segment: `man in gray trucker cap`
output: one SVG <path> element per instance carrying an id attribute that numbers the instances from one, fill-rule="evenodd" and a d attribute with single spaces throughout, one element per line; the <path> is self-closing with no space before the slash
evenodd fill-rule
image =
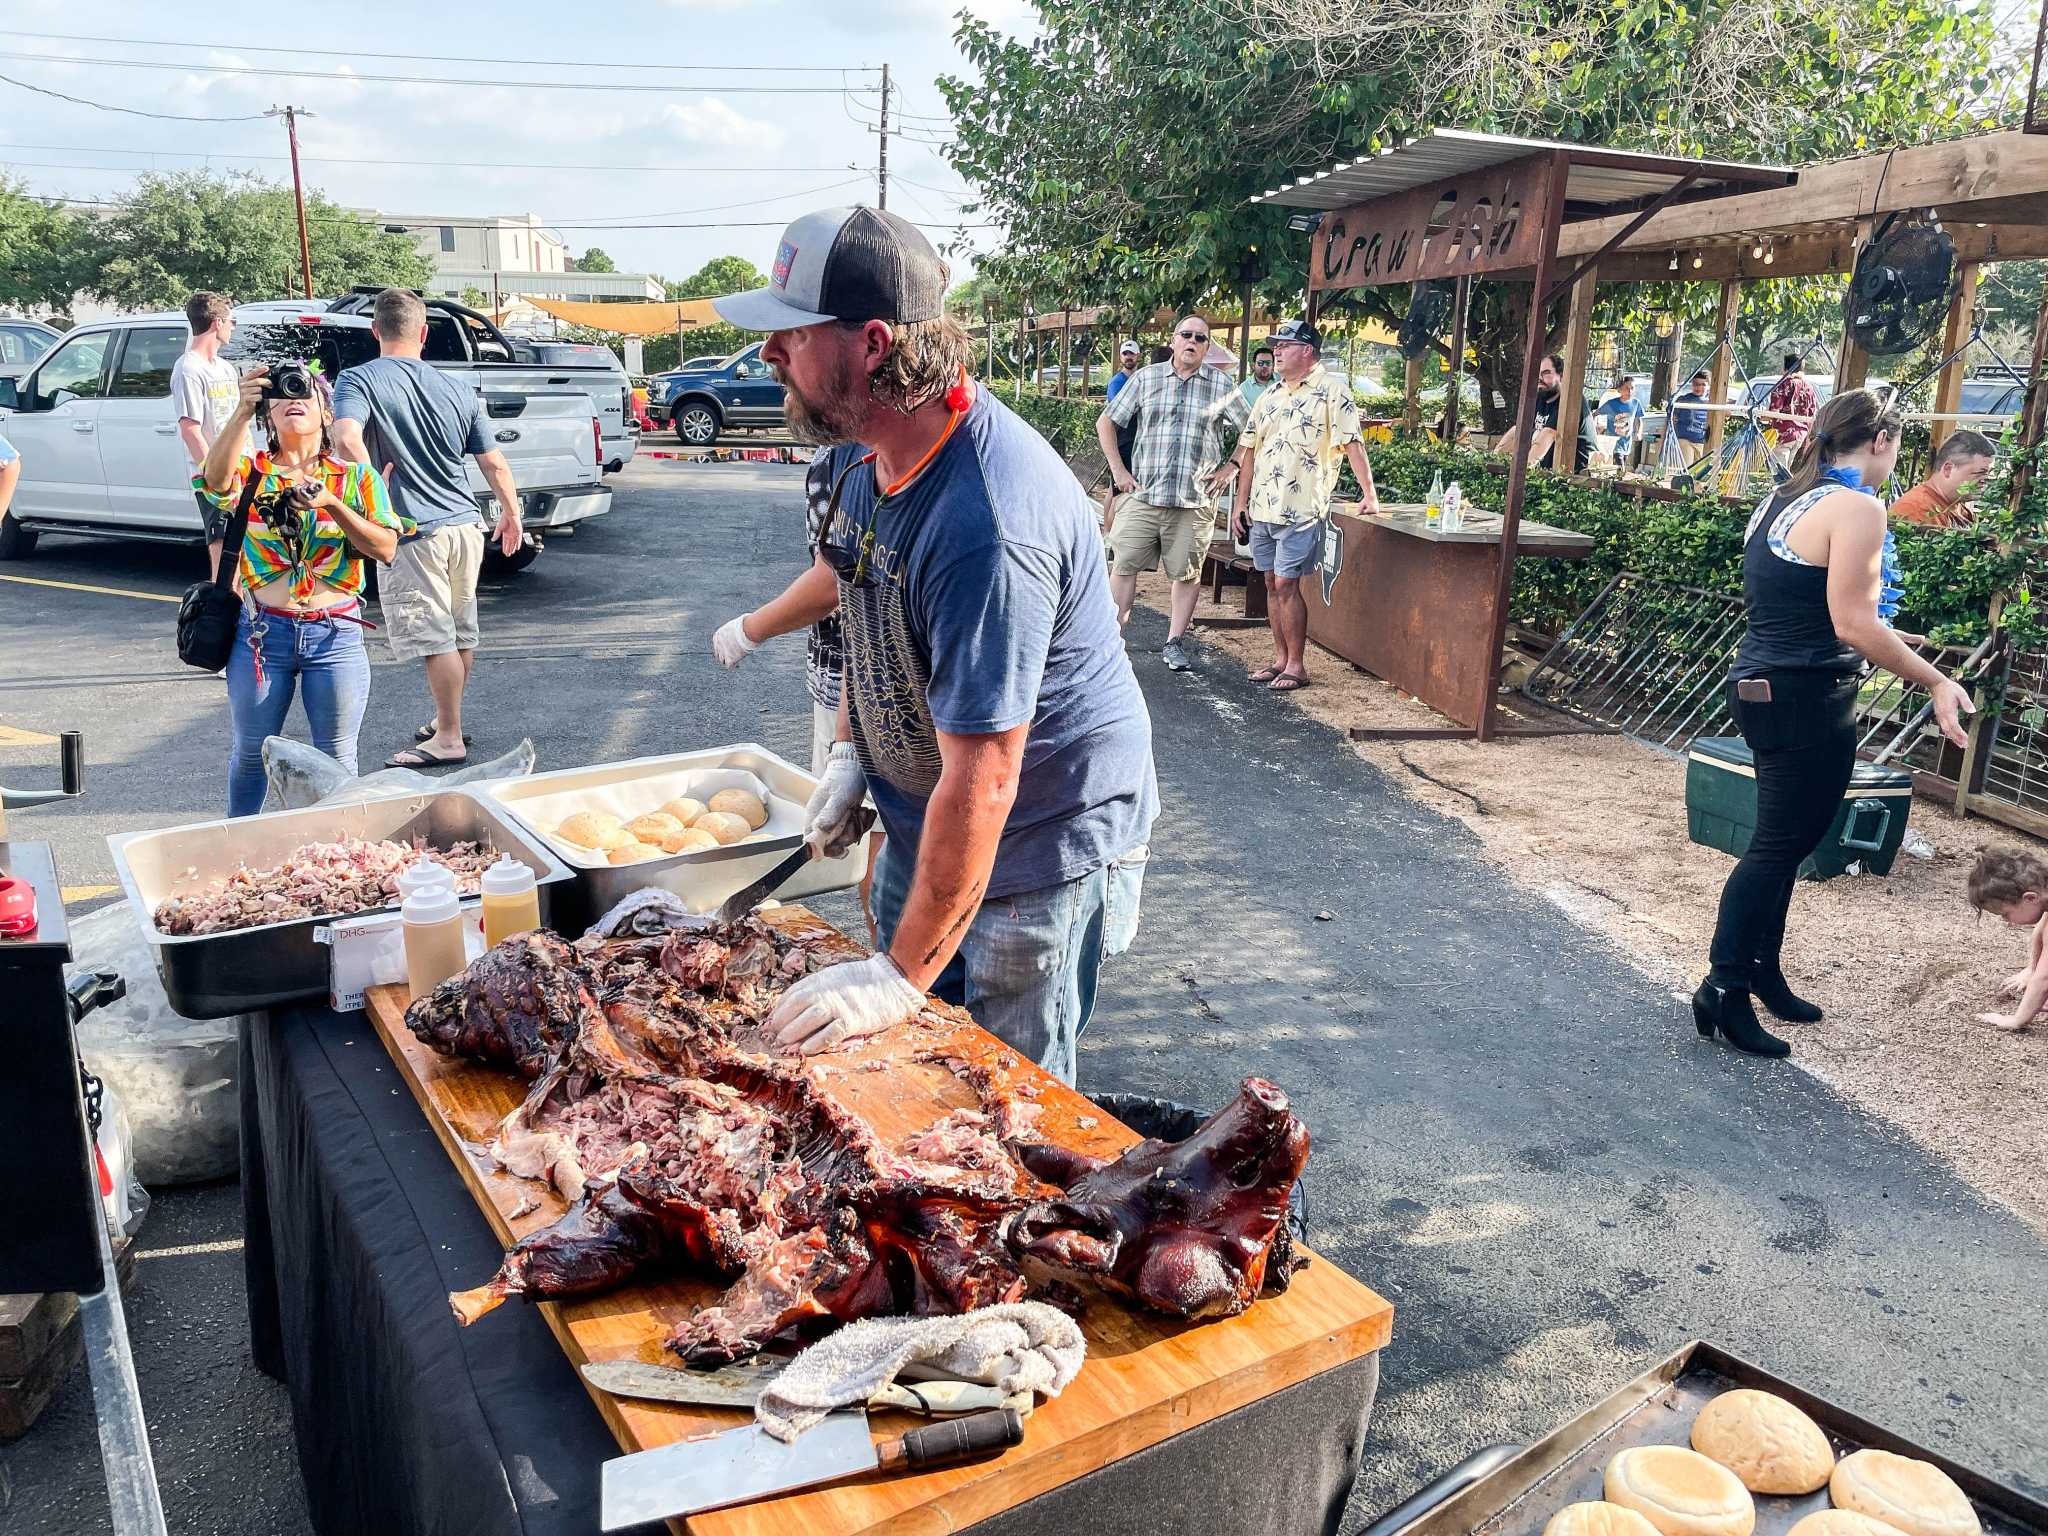
<path id="1" fill-rule="evenodd" d="M 783 384 L 791 430 L 829 448 L 830 498 L 815 556 L 837 581 L 845 656 L 837 741 L 806 814 L 806 836 L 831 853 L 852 843 L 863 798 L 872 795 L 887 836 L 872 885 L 880 954 L 827 967 L 797 982 L 776 1005 L 769 1027 L 782 1046 L 811 1053 L 909 1020 L 930 992 L 973 1013 L 978 1022 L 1070 1083 L 1075 1079 L 1078 1037 L 1093 1008 L 1100 962 L 1133 938 L 1146 840 L 1158 807 L 1147 712 L 1119 638 L 1093 505 L 1050 445 L 969 376 L 973 344 L 943 309 L 948 269 L 915 226 L 882 210 L 841 207 L 802 216 L 783 232 L 766 286 L 713 301 L 723 319 L 770 333 L 761 354 Z"/>

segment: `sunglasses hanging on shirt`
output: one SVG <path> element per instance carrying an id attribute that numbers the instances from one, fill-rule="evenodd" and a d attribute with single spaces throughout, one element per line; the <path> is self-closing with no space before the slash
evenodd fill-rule
<path id="1" fill-rule="evenodd" d="M 817 548 L 819 556 L 841 581 L 858 590 L 873 586 L 872 558 L 878 518 L 885 503 L 912 483 L 937 456 L 972 405 L 973 395 L 963 366 L 957 383 L 945 393 L 945 400 L 951 415 L 938 439 L 906 474 L 885 488 L 877 483 L 874 499 L 865 520 L 859 526 L 841 512 L 841 497 L 848 478 L 862 465 L 870 466 L 870 474 L 876 455 L 871 451 L 862 455 L 837 476 L 831 492 Z"/>

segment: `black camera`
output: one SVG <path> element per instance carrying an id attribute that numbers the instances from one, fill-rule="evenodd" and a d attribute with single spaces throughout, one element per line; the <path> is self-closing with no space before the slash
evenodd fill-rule
<path id="1" fill-rule="evenodd" d="M 314 397 L 313 373 L 304 363 L 292 361 L 269 365 L 263 389 L 262 400 L 306 400 Z"/>

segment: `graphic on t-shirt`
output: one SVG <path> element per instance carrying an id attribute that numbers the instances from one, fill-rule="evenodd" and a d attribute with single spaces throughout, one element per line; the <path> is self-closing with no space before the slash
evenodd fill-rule
<path id="1" fill-rule="evenodd" d="M 1332 602 L 1334 587 L 1341 572 L 1344 550 L 1344 528 L 1333 518 L 1325 521 L 1320 559 L 1321 585 L 1324 604 L 1328 606 Z"/>
<path id="2" fill-rule="evenodd" d="M 879 776 L 907 794 L 927 799 L 938 785 L 942 764 L 927 696 L 932 671 L 911 632 L 898 564 L 878 548 L 874 563 L 883 567 L 870 587 L 852 590 L 842 585 L 841 616 L 844 641 L 844 684 L 854 739 L 864 772 Z"/>

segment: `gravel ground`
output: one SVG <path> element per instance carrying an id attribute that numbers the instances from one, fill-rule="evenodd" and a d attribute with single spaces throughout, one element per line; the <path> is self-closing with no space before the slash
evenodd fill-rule
<path id="1" fill-rule="evenodd" d="M 1997 983 L 2027 962 L 2027 934 L 1976 914 L 1964 898 L 1965 880 L 1978 851 L 1991 845 L 2041 849 L 2038 842 L 1923 800 L 1912 807 L 1912 823 L 1936 849 L 1932 860 L 1900 855 L 1889 874 L 1801 883 L 1788 929 L 1784 966 L 1796 989 L 1828 1012 L 1819 1025 L 1767 1025 L 1794 1042 L 1793 1060 L 1955 1165 L 1970 1182 L 2048 1233 L 2048 1187 L 2039 1166 L 2048 1137 L 2048 1024 L 2007 1035 L 1978 1023 L 1975 1015 L 1999 1005 Z M 1703 977 L 1719 894 L 1732 862 L 1724 853 L 1689 842 L 1684 806 L 1685 762 L 1624 737 L 1588 735 L 1498 742 L 1438 741 L 1352 743 L 1350 748 L 1422 804 L 1465 823 L 1491 860 L 1517 885 L 1542 895 L 1584 926 L 1611 937 L 1645 973 L 1683 997 Z M 1448 724 L 1417 700 L 1313 646 L 1308 664 L 1316 685 L 1291 697 L 1309 717 L 1335 728 Z M 1203 640 L 1250 670 L 1270 663 L 1270 642 L 1264 629 L 1204 629 Z M 1155 573 L 1143 595 L 1163 612 L 1164 588 Z M 1205 599 L 1197 619 L 1230 615 Z"/>

